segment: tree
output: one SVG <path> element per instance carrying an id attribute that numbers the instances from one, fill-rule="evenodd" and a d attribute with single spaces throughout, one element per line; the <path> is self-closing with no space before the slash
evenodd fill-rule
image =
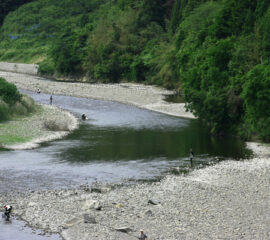
<path id="1" fill-rule="evenodd" d="M 246 112 L 246 121 L 251 125 L 253 130 L 256 131 L 261 138 L 267 141 L 270 141 L 270 107 L 269 109 L 270 101 L 270 65 L 258 65 L 246 75 L 246 81 L 243 87 L 243 91 L 242 96 L 244 101 Z"/>
<path id="2" fill-rule="evenodd" d="M 1 0 L 0 5 L 0 26 L 1 28 L 4 19 L 6 15 L 10 12 L 15 10 L 20 6 L 29 2 L 36 1 L 34 0 Z"/>

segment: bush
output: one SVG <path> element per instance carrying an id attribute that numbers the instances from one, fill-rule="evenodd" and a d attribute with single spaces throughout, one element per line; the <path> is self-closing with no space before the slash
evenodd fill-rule
<path id="1" fill-rule="evenodd" d="M 48 58 L 46 59 L 40 63 L 39 64 L 38 73 L 45 76 L 52 76 L 54 74 L 55 70 L 55 68 L 53 62 L 49 59 Z"/>
<path id="2" fill-rule="evenodd" d="M 44 127 L 49 130 L 52 131 L 69 131 L 69 127 L 67 122 L 64 121 L 64 122 L 59 121 L 56 119 L 52 120 L 45 120 L 44 123 Z"/>
<path id="3" fill-rule="evenodd" d="M 26 108 L 28 113 L 33 112 L 36 110 L 36 105 L 34 100 L 30 97 L 26 95 L 23 95 L 22 98 L 21 102 L 24 107 Z"/>
<path id="4" fill-rule="evenodd" d="M 14 116 L 27 115 L 27 114 L 36 110 L 36 106 L 34 100 L 28 96 L 20 94 L 17 89 L 16 86 L 10 83 L 6 82 L 6 80 L 2 78 L 0 78 L 0 121 L 2 121 L 9 120 L 12 115 Z"/>
<path id="5" fill-rule="evenodd" d="M 17 116 L 22 115 L 26 115 L 28 112 L 25 106 L 20 102 L 16 102 L 15 104 L 10 107 L 10 111 L 13 115 Z"/>
<path id="6" fill-rule="evenodd" d="M 12 105 L 13 104 L 16 102 L 21 100 L 21 95 L 14 84 L 8 83 L 5 79 L 1 78 L 0 79 L 0 97 L 7 103 Z"/>
<path id="7" fill-rule="evenodd" d="M 0 121 L 3 121 L 8 120 L 9 116 L 9 110 L 8 106 L 1 98 L 0 96 Z"/>
<path id="8" fill-rule="evenodd" d="M 243 87 L 243 91 L 242 96 L 243 97 L 246 111 L 246 120 L 258 134 L 263 140 L 270 141 L 270 107 L 269 109 L 270 101 L 270 66 L 259 65 L 252 69 L 246 76 L 246 81 Z"/>

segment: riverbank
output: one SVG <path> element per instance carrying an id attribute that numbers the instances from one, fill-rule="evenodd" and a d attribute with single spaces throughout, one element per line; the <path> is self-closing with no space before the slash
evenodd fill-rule
<path id="1" fill-rule="evenodd" d="M 10 202 L 15 208 L 14 213 L 27 222 L 33 227 L 43 229 L 48 232 L 59 232 L 65 240 L 86 239 L 114 240 L 118 239 L 129 240 L 136 239 L 142 227 L 151 239 L 162 239 L 166 240 L 189 239 L 250 239 L 254 240 L 269 239 L 270 229 L 269 206 L 270 198 L 269 188 L 270 176 L 269 146 L 255 143 L 248 143 L 248 147 L 256 151 L 253 159 L 242 161 L 228 161 L 203 169 L 195 170 L 187 176 L 168 176 L 159 182 L 115 185 L 103 185 L 81 186 L 75 189 L 63 190 L 53 190 L 34 192 L 25 194 L 19 193 L 11 196 L 5 195 L 0 196 L 0 203 Z"/>
<path id="2" fill-rule="evenodd" d="M 146 109 L 180 117 L 189 118 L 196 118 L 191 112 L 186 112 L 184 103 L 169 103 L 164 101 L 165 95 L 173 94 L 175 92 L 158 87 L 131 83 L 109 84 L 92 84 L 82 83 L 64 82 L 50 81 L 37 76 L 18 73 L 4 72 L 0 72 L 0 77 L 4 78 L 8 81 L 14 83 L 18 88 L 33 91 L 37 91 L 38 88 L 44 93 L 79 97 L 113 101 L 131 105 Z"/>
<path id="3" fill-rule="evenodd" d="M 37 147 L 40 143 L 57 139 L 59 139 L 65 136 L 71 131 L 78 127 L 78 120 L 71 113 L 62 110 L 54 106 L 44 105 L 39 105 L 39 109 L 36 113 L 29 115 L 31 116 L 17 118 L 16 120 L 9 121 L 3 124 L 0 124 L 1 130 L 0 135 L 0 139 L 6 140 L 1 144 L 3 148 L 12 149 L 29 149 Z M 7 141 L 8 138 L 11 141 Z"/>

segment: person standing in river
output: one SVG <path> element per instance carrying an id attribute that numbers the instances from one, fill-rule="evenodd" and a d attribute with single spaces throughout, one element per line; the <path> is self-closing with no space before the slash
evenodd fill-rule
<path id="1" fill-rule="evenodd" d="M 53 99 L 51 94 L 50 99 L 50 105 L 52 105 L 52 101 Z"/>
<path id="2" fill-rule="evenodd" d="M 190 148 L 190 152 L 189 155 L 191 166 L 193 165 L 194 152 L 193 152 L 192 148 Z"/>

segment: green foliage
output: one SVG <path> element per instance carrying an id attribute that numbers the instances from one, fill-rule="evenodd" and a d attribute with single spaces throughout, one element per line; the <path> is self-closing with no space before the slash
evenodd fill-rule
<path id="1" fill-rule="evenodd" d="M 260 92 L 260 88 L 269 94 L 270 83 L 265 79 L 269 79 L 267 63 L 269 63 L 269 29 L 270 15 L 269 2 L 261 0 L 255 1 L 251 0 L 245 1 L 224 0 L 226 1 L 209 1 L 199 4 L 195 4 L 195 8 L 188 10 L 189 2 L 181 2 L 186 6 L 181 11 L 181 19 L 174 38 L 178 61 L 179 77 L 187 104 L 187 108 L 193 112 L 211 126 L 213 133 L 224 133 L 224 131 L 240 132 L 246 136 L 252 136 L 252 133 L 256 133 L 265 140 L 269 140 L 270 132 L 267 127 L 269 112 L 257 107 L 262 103 L 263 108 L 267 108 L 265 102 L 269 102 L 268 97 Z M 260 94 L 261 98 L 257 97 L 257 90 Z M 181 5 L 176 6 L 179 10 Z M 262 66 L 257 64 L 264 63 Z"/>
<path id="2" fill-rule="evenodd" d="M 21 95 L 18 91 L 15 85 L 10 83 L 6 82 L 6 80 L 2 78 L 0 78 L 0 121 L 2 121 L 9 120 L 12 116 L 25 115 L 26 115 L 36 110 L 36 106 L 34 100 L 27 96 Z"/>
<path id="3" fill-rule="evenodd" d="M 51 57 L 53 61 L 56 71 L 65 75 L 78 73 L 82 73 L 82 60 L 84 56 L 85 50 L 85 46 L 87 35 L 83 32 L 73 32 L 69 27 L 64 33 L 59 36 L 56 41 L 54 45 L 51 53 Z"/>
<path id="4" fill-rule="evenodd" d="M 9 108 L 7 103 L 5 103 L 0 97 L 0 121 L 3 121 L 8 119 L 9 117 Z"/>
<path id="5" fill-rule="evenodd" d="M 39 0 L 23 5 L 15 11 L 10 13 L 5 19 L 5 23 L 0 30 L 0 60 L 5 61 L 32 63 L 41 63 L 42 61 L 46 61 L 43 70 L 51 73 L 51 66 L 56 67 L 52 62 L 52 48 L 56 49 L 65 34 L 68 28 L 72 29 L 72 34 L 91 30 L 95 25 L 98 18 L 102 17 L 98 7 L 106 1 L 96 0 L 80 0 L 76 1 L 70 0 L 61 0 L 57 1 L 49 0 Z M 67 43 L 69 48 L 69 40 L 65 38 L 65 43 Z M 70 36 L 75 40 L 78 38 Z M 45 59 L 50 58 L 50 61 Z"/>
<path id="6" fill-rule="evenodd" d="M 52 59 L 51 58 L 47 58 L 39 64 L 38 73 L 44 76 L 51 76 L 53 75 L 55 71 L 55 67 Z"/>
<path id="7" fill-rule="evenodd" d="M 257 1 L 251 0 L 237 0 L 239 1 L 231 0 L 226 0 L 223 5 L 222 9 L 217 17 L 215 22 L 211 28 L 213 35 L 219 38 L 229 37 L 233 35 L 237 35 L 238 36 L 243 33 L 249 32 L 253 29 L 255 17 L 254 12 L 256 8 Z"/>
<path id="8" fill-rule="evenodd" d="M 269 40 L 270 36 L 270 7 L 269 8 L 268 6 L 268 10 L 264 16 L 264 17 L 259 19 L 258 23 L 259 29 L 260 41 L 263 61 L 269 62 L 270 60 L 270 44 Z M 270 5 L 270 3 L 269 2 L 269 7 Z"/>
<path id="9" fill-rule="evenodd" d="M 21 100 L 21 96 L 17 89 L 15 85 L 7 82 L 4 80 L 6 79 L 0 78 L 0 96 L 2 99 L 4 101 L 9 104 L 14 104 L 16 102 Z"/>
<path id="10" fill-rule="evenodd" d="M 258 65 L 252 69 L 246 76 L 246 80 L 243 86 L 243 91 L 242 95 L 244 102 L 247 114 L 246 115 L 246 121 L 251 125 L 252 129 L 256 131 L 263 140 L 270 141 L 270 110 L 269 106 L 270 102 L 270 65 Z"/>
<path id="11" fill-rule="evenodd" d="M 0 5 L 0 26 L 2 25 L 4 18 L 9 12 L 13 11 L 19 7 L 20 6 L 29 2 L 34 1 L 32 0 L 1 0 Z"/>
<path id="12" fill-rule="evenodd" d="M 148 68 L 144 60 L 144 54 L 150 46 L 157 44 L 159 39 L 164 33 L 163 27 L 155 21 L 148 22 L 147 25 L 141 26 L 142 21 L 145 22 L 141 17 L 143 9 L 139 7 L 135 9 L 128 7 L 123 11 L 116 6 L 113 10 L 116 14 L 117 18 L 111 19 L 104 19 L 100 22 L 95 30 L 90 33 L 89 41 L 87 47 L 88 51 L 88 55 L 85 62 L 85 68 L 88 72 L 91 78 L 95 80 L 100 80 L 114 82 L 118 82 L 123 79 L 133 81 L 142 81 L 146 80 Z"/>
<path id="13" fill-rule="evenodd" d="M 117 0 L 113 1 L 87 0 L 38 0 L 31 3 L 24 5 L 5 18 L 5 23 L 0 30 L 0 60 L 40 63 L 39 73 L 49 75 L 81 75 L 88 76 L 90 81 L 114 82 L 127 81 L 135 81 L 161 85 L 169 88 L 181 90 L 185 96 L 187 108 L 211 127 L 213 133 L 222 133 L 229 131 L 251 137 L 255 132 L 266 141 L 270 138 L 268 110 L 261 111 L 260 102 L 265 110 L 269 100 L 264 92 L 268 93 L 269 85 L 270 35 L 270 0 L 135 0 Z M 253 93 L 257 89 L 259 96 Z"/>

